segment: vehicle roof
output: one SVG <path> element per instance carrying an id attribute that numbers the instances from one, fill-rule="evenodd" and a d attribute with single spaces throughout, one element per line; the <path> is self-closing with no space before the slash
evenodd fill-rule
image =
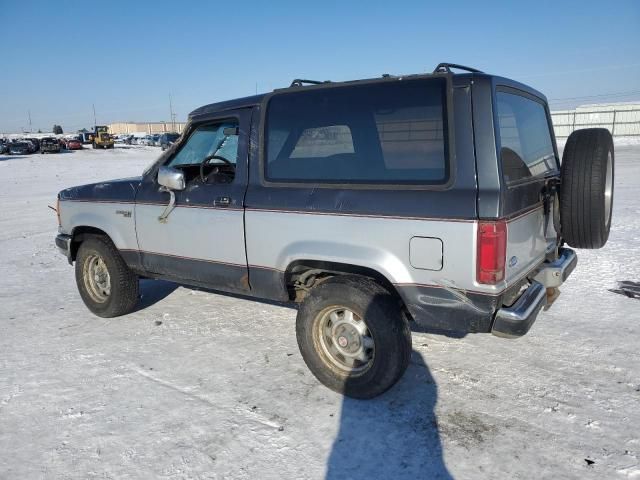
<path id="1" fill-rule="evenodd" d="M 546 96 L 540 92 L 522 83 L 503 77 L 482 72 L 466 73 L 452 73 L 440 73 L 416 74 L 393 76 L 388 75 L 381 77 L 343 81 L 339 82 L 327 82 L 306 86 L 291 86 L 274 90 L 274 92 L 297 91 L 311 89 L 332 87 L 344 85 L 356 85 L 361 83 L 380 82 L 387 82 L 426 78 L 441 77 L 449 75 L 458 80 L 471 83 L 473 79 L 481 77 L 488 78 L 496 85 L 505 86 L 521 90 L 538 97 L 546 101 Z M 193 110 L 189 115 L 189 119 L 196 119 L 225 111 L 256 106 L 260 104 L 269 93 L 238 98 L 225 101 L 208 104 Z"/>
<path id="2" fill-rule="evenodd" d="M 266 94 L 257 95 L 233 99 L 225 101 L 209 104 L 198 108 L 190 113 L 188 117 L 198 117 L 218 112 L 254 106 L 260 104 Z"/>

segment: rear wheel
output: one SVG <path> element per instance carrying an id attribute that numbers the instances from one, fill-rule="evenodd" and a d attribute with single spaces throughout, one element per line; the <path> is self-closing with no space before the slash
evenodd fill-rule
<path id="1" fill-rule="evenodd" d="M 138 278 L 127 266 L 111 241 L 104 237 L 95 236 L 86 240 L 81 244 L 76 258 L 75 273 L 77 286 L 82 299 L 91 312 L 98 316 L 107 318 L 124 315 L 134 310 L 138 300 L 139 283 Z"/>
<path id="2" fill-rule="evenodd" d="M 563 154 L 561 174 L 560 208 L 561 232 L 565 241 L 572 247 L 593 249 L 603 247 L 606 243 L 610 232 L 614 182 L 614 149 L 612 137 L 608 130 L 600 128 L 576 130 L 568 138 Z"/>
<path id="3" fill-rule="evenodd" d="M 332 278 L 313 288 L 302 303 L 298 312 L 296 327 L 298 344 L 305 363 L 320 382 L 332 390 L 356 398 L 371 398 L 381 394 L 390 388 L 399 380 L 409 364 L 411 352 L 411 334 L 407 320 L 402 313 L 397 300 L 383 287 L 371 279 L 352 276 Z"/>

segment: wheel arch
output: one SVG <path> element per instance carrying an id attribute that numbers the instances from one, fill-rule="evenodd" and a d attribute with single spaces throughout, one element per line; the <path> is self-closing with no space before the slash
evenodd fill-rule
<path id="1" fill-rule="evenodd" d="M 113 240 L 105 231 L 95 227 L 82 225 L 84 226 L 78 226 L 74 228 L 71 234 L 72 239 L 71 242 L 71 250 L 70 254 L 71 261 L 75 261 L 80 244 L 88 238 L 98 236 L 102 236 L 108 239 L 113 243 Z"/>
<path id="2" fill-rule="evenodd" d="M 326 279 L 340 275 L 345 276 L 349 275 L 365 277 L 373 280 L 380 284 L 402 303 L 403 310 L 407 309 L 404 301 L 393 283 L 381 272 L 373 268 L 356 264 L 314 259 L 296 259 L 288 264 L 284 273 L 284 282 L 291 300 L 300 301 L 305 297 L 307 292 L 317 283 L 320 283 Z M 310 285 L 306 284 L 306 280 L 310 280 Z"/>

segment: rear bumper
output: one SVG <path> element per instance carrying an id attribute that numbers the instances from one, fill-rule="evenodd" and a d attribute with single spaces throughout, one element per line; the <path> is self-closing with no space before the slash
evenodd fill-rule
<path id="1" fill-rule="evenodd" d="M 70 235 L 62 234 L 58 234 L 55 239 L 55 243 L 58 248 L 62 254 L 66 256 L 70 264 L 72 263 L 72 259 L 71 244 L 72 237 Z"/>
<path id="2" fill-rule="evenodd" d="M 577 256 L 574 250 L 567 248 L 560 249 L 558 259 L 552 262 L 545 262 L 533 279 L 543 284 L 546 288 L 559 287 L 566 280 L 576 267 L 577 263 Z"/>
<path id="3" fill-rule="evenodd" d="M 507 338 L 515 338 L 525 335 L 529 330 L 535 321 L 539 312 L 546 304 L 546 288 L 540 283 L 535 280 L 511 307 L 504 307 L 499 309 L 496 314 L 491 332 L 497 336 Z"/>
<path id="4" fill-rule="evenodd" d="M 512 306 L 499 308 L 496 313 L 491 332 L 497 336 L 507 338 L 515 338 L 525 335 L 536 320 L 539 313 L 547 304 L 548 292 L 552 292 L 564 282 L 574 270 L 577 263 L 577 256 L 573 250 L 566 248 L 560 250 L 558 259 L 552 262 L 545 262 L 537 272 L 530 285 Z"/>

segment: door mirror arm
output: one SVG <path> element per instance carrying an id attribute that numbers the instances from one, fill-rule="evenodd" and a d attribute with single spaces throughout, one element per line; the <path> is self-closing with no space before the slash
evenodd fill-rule
<path id="1" fill-rule="evenodd" d="M 177 169 L 165 166 L 161 166 L 158 172 L 158 182 L 160 185 L 159 191 L 169 193 L 170 197 L 170 201 L 169 203 L 163 212 L 157 219 L 162 223 L 166 223 L 168 217 L 175 207 L 175 195 L 174 190 L 185 190 L 185 181 L 184 172 Z"/>
<path id="2" fill-rule="evenodd" d="M 159 190 L 161 192 L 166 192 L 170 194 L 170 200 L 169 204 L 165 208 L 162 214 L 158 217 L 158 221 L 162 223 L 166 223 L 169 215 L 174 209 L 176 205 L 175 204 L 175 195 L 174 191 L 165 186 L 161 186 Z"/>

